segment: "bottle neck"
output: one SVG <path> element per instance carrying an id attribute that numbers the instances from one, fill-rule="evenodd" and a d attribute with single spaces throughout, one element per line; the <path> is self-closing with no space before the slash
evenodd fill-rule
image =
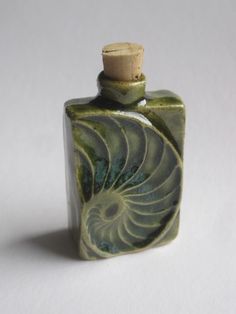
<path id="1" fill-rule="evenodd" d="M 105 75 L 103 71 L 98 75 L 97 81 L 99 94 L 99 95 L 103 97 L 114 101 L 119 103 L 123 105 L 131 105 L 140 100 L 144 97 L 145 93 L 145 89 L 146 81 L 145 76 L 142 74 L 139 80 L 135 81 L 119 81 L 113 80 L 106 76 Z"/>

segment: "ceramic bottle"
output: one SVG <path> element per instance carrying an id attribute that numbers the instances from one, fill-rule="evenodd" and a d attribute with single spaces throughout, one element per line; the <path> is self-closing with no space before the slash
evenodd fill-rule
<path id="1" fill-rule="evenodd" d="M 180 205 L 182 190 L 183 150 L 185 115 L 184 105 L 180 97 L 170 91 L 162 90 L 149 92 L 145 91 L 146 79 L 141 70 L 143 55 L 143 49 L 141 45 L 126 43 L 119 43 L 106 46 L 103 50 L 103 57 L 104 69 L 98 76 L 98 94 L 94 97 L 75 99 L 67 101 L 64 108 L 64 131 L 67 193 L 69 217 L 69 227 L 77 246 L 80 258 L 88 260 L 111 257 L 123 254 L 137 252 L 153 247 L 164 245 L 174 239 L 178 233 Z"/>

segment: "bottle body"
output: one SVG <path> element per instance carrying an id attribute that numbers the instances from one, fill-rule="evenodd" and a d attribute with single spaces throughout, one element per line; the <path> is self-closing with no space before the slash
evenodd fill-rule
<path id="1" fill-rule="evenodd" d="M 162 245 L 174 239 L 177 235 L 179 222 L 179 211 L 182 187 L 182 165 L 185 113 L 183 103 L 179 97 L 169 91 L 145 92 L 142 85 L 143 79 L 138 84 L 117 86 L 115 82 L 105 82 L 100 89 L 100 94 L 96 97 L 68 101 L 65 105 L 64 120 L 64 131 L 66 163 L 67 192 L 69 215 L 69 225 L 78 247 L 80 257 L 84 259 L 93 259 L 110 257 L 123 254 L 136 252 L 151 247 Z"/>

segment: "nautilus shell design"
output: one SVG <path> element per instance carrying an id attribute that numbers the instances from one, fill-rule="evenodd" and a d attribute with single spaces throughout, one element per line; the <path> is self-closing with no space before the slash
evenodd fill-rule
<path id="1" fill-rule="evenodd" d="M 82 204 L 80 216 L 80 256 L 87 258 L 108 257 L 136 251 L 158 244 L 171 227 L 178 213 L 181 190 L 182 167 L 181 160 L 177 151 L 167 138 L 143 116 L 139 114 L 118 112 L 108 114 L 90 114 L 82 117 L 72 123 L 77 185 Z"/>

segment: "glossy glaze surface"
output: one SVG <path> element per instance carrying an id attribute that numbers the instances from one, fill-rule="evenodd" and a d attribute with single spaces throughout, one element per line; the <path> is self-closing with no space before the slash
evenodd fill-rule
<path id="1" fill-rule="evenodd" d="M 80 257 L 86 259 L 104 258 L 139 251 L 149 247 L 161 245 L 175 238 L 178 228 L 182 181 L 182 161 L 184 126 L 184 106 L 181 100 L 173 93 L 164 91 L 145 93 L 145 76 L 137 84 L 109 81 L 101 73 L 98 78 L 100 94 L 94 98 L 70 100 L 65 106 L 65 136 L 67 168 L 67 188 L 70 223 L 74 238 L 77 243 Z"/>

